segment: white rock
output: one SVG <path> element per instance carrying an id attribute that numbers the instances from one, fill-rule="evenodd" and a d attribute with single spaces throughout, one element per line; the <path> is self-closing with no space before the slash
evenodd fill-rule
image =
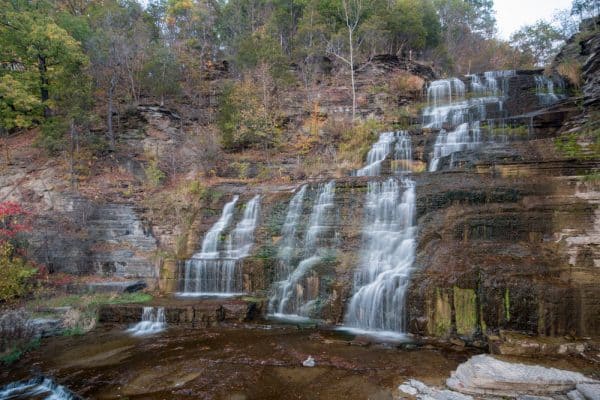
<path id="1" fill-rule="evenodd" d="M 311 356 L 310 356 L 305 360 L 303 361 L 302 365 L 305 367 L 314 367 L 316 364 L 314 358 Z"/>
<path id="2" fill-rule="evenodd" d="M 600 400 L 600 383 L 596 383 L 598 384 L 577 384 L 576 388 L 577 388 L 578 393 L 579 392 L 583 395 L 586 400 Z"/>
<path id="3" fill-rule="evenodd" d="M 456 391 L 469 394 L 516 397 L 520 395 L 550 395 L 556 393 L 564 393 L 575 388 L 576 384 L 587 383 L 600 383 L 576 372 L 515 363 L 504 362 L 487 355 L 477 355 L 460 365 L 447 381 L 447 386 Z"/>
<path id="4" fill-rule="evenodd" d="M 412 396 L 414 396 L 419 400 L 473 400 L 473 397 L 449 390 L 442 390 L 428 386 L 422 382 L 417 380 L 412 379 L 405 382 L 397 388 L 403 392 Z"/>

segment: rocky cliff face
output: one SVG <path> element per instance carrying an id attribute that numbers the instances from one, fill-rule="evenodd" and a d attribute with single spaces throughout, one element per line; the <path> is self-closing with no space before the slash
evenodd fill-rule
<path id="1" fill-rule="evenodd" d="M 597 181 L 584 178 L 598 169 L 597 159 L 571 158 L 556 150 L 555 139 L 581 124 L 580 109 L 571 98 L 540 110 L 533 71 L 520 71 L 511 78 L 505 111 L 511 116 L 501 140 L 491 140 L 476 149 L 465 150 L 441 159 L 438 173 L 419 172 L 430 159 L 437 130 L 412 128 L 413 158 L 411 167 L 416 184 L 417 250 L 407 297 L 408 332 L 425 336 L 479 338 L 509 329 L 544 336 L 599 337 L 600 331 L 600 190 Z M 76 195 L 65 182 L 65 167 L 56 161 L 32 165 L 23 154 L 14 156 L 9 171 L 0 178 L 0 196 L 30 204 L 39 216 L 31 240 L 33 255 L 52 269 L 71 272 L 143 278 L 170 293 L 181 290 L 182 262 L 199 248 L 202 237 L 218 218 L 221 207 L 236 193 L 242 196 L 241 204 L 255 194 L 262 194 L 261 219 L 251 255 L 241 261 L 244 292 L 265 299 L 277 276 L 278 263 L 276 256 L 286 209 L 294 189 L 307 182 L 314 197 L 317 181 L 289 181 L 294 163 L 282 157 L 266 161 L 261 153 L 244 177 L 230 177 L 235 162 L 225 154 L 209 178 L 207 191 L 200 193 L 193 188 L 171 187 L 160 189 L 147 186 L 149 168 L 155 160 L 175 176 L 200 176 L 194 157 L 199 147 L 185 134 L 205 124 L 160 107 L 141 106 L 123 120 L 122 153 Z M 304 293 L 315 301 L 313 316 L 335 323 L 343 321 L 361 246 L 364 205 L 368 178 L 348 177 L 336 180 L 335 200 L 336 212 L 328 239 L 336 252 L 298 282 Z M 419 121 L 415 115 L 402 115 L 403 106 L 422 100 L 424 84 L 435 77 L 430 67 L 392 57 L 380 57 L 361 67 L 358 77 L 359 114 L 388 120 L 393 116 L 407 126 Z M 587 113 L 598 104 L 598 34 L 584 41 L 583 93 Z M 348 88 L 334 83 L 318 96 L 318 113 L 331 117 L 349 113 Z M 291 95 L 282 100 L 293 121 L 307 118 L 302 101 Z M 263 164 L 280 171 L 277 179 L 252 182 Z M 327 60 L 323 60 L 323 80 L 328 76 Z M 383 170 L 391 169 L 388 159 Z M 310 211 L 305 205 L 305 220 Z"/>

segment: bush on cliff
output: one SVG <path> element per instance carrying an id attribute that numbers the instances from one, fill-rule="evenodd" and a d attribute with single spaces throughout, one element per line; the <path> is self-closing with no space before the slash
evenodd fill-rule
<path id="1" fill-rule="evenodd" d="M 10 202 L 2 202 L 0 205 L 0 302 L 4 302 L 23 295 L 28 291 L 32 279 L 38 269 L 24 257 L 24 243 L 21 236 L 23 232 L 27 231 L 29 227 L 26 221 L 27 214 L 18 203 Z"/>

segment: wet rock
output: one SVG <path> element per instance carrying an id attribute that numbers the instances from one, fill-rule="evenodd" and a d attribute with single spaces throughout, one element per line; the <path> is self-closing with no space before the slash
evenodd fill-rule
<path id="1" fill-rule="evenodd" d="M 145 289 L 147 286 L 144 281 L 136 280 L 138 281 L 117 281 L 99 282 L 95 282 L 84 284 L 72 285 L 68 287 L 69 292 L 76 293 L 133 293 Z"/>
<path id="2" fill-rule="evenodd" d="M 428 386 L 422 382 L 414 379 L 412 379 L 399 386 L 399 390 L 402 392 L 415 397 L 419 400 L 473 400 L 473 397 L 469 395 L 465 395 L 454 391 L 433 388 Z"/>
<path id="3" fill-rule="evenodd" d="M 473 357 L 465 363 L 461 364 L 446 382 L 447 386 L 454 390 L 473 395 L 498 396 L 516 397 L 520 395 L 549 395 L 569 391 L 575 388 L 577 384 L 588 383 L 600 383 L 577 372 L 500 361 L 488 355 L 479 355 Z"/>
<path id="4" fill-rule="evenodd" d="M 60 334 L 64 328 L 63 323 L 61 319 L 43 318 L 35 318 L 30 320 L 30 324 L 35 331 L 37 337 L 46 337 L 55 336 Z"/>

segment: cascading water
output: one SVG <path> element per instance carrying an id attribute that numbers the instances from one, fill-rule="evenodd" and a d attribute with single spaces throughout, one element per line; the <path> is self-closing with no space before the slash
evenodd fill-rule
<path id="1" fill-rule="evenodd" d="M 296 239 L 298 222 L 300 218 L 306 187 L 304 187 L 293 197 L 287 212 L 286 221 L 290 225 L 284 226 L 282 244 L 279 254 L 282 273 L 281 280 L 274 285 L 274 292 L 269 302 L 269 311 L 272 316 L 287 318 L 309 317 L 318 294 L 305 285 L 309 272 L 329 255 L 331 250 L 324 246 L 324 240 L 331 231 L 331 222 L 334 212 L 335 182 L 331 181 L 319 187 L 317 195 L 313 204 L 311 213 L 304 237 L 304 248 L 300 255 L 300 260 L 294 268 L 292 253 Z"/>
<path id="2" fill-rule="evenodd" d="M 536 85 L 536 94 L 538 97 L 540 104 L 544 106 L 550 105 L 558 101 L 561 97 L 555 93 L 555 85 L 553 80 L 543 75 L 536 75 L 534 77 Z"/>
<path id="3" fill-rule="evenodd" d="M 464 80 L 453 78 L 435 81 L 430 84 L 427 91 L 428 95 L 428 105 L 423 112 L 423 127 L 439 130 L 430 160 L 428 171 L 433 172 L 440 169 L 440 160 L 451 155 L 449 165 L 454 167 L 455 161 L 453 155 L 459 152 L 476 149 L 484 143 L 481 124 L 485 122 L 490 133 L 488 140 L 493 142 L 506 137 L 501 135 L 497 136 L 495 128 L 504 131 L 507 112 L 504 106 L 509 92 L 509 83 L 512 78 L 518 76 L 515 70 L 489 71 L 482 74 L 467 75 Z M 555 94 L 553 80 L 542 75 L 534 75 L 537 96 L 541 105 L 546 106 L 552 104 L 561 98 Z"/>
<path id="4" fill-rule="evenodd" d="M 477 75 L 470 75 L 470 90 L 468 91 L 464 82 L 456 78 L 431 82 L 428 91 L 428 104 L 423 113 L 423 124 L 425 128 L 441 129 L 437 137 L 429 167 L 430 172 L 438 170 L 440 159 L 457 152 L 476 148 L 481 144 L 480 125 L 479 121 L 485 120 L 489 111 L 502 115 L 504 99 L 508 90 L 508 79 L 515 75 L 515 71 L 488 71 L 481 76 Z M 467 99 L 467 94 L 471 96 Z"/>
<path id="5" fill-rule="evenodd" d="M 399 131 L 397 132 L 385 132 L 380 135 L 378 141 L 374 143 L 367 155 L 367 165 L 355 172 L 355 176 L 376 176 L 380 174 L 383 161 L 388 157 L 392 150 L 401 153 L 406 153 L 406 146 L 405 146 L 407 134 L 405 131 Z M 410 146 L 408 148 L 410 152 Z"/>
<path id="6" fill-rule="evenodd" d="M 307 189 L 307 185 L 303 185 L 292 198 L 288 207 L 285 220 L 282 229 L 282 238 L 281 243 L 278 249 L 278 254 L 279 264 L 281 268 L 279 272 L 279 277 L 283 279 L 287 278 L 292 271 L 290 269 L 292 259 L 297 248 L 297 243 L 298 239 L 297 234 L 298 226 L 302 216 L 303 204 Z"/>
<path id="7" fill-rule="evenodd" d="M 368 188 L 360 265 L 354 276 L 354 293 L 349 303 L 344 325 L 368 331 L 390 331 L 402 333 L 405 329 L 405 315 L 404 311 L 405 297 L 415 253 L 415 192 L 414 183 L 408 179 L 402 180 L 393 177 L 381 182 L 370 182 Z"/>
<path id="8" fill-rule="evenodd" d="M 243 216 L 230 234 L 226 237 L 224 250 L 219 251 L 219 243 L 223 232 L 232 222 L 238 196 L 224 206 L 222 216 L 209 231 L 204 238 L 201 252 L 196 254 L 185 263 L 184 289 L 181 295 L 188 296 L 232 296 L 242 294 L 242 272 L 237 262 L 249 254 L 254 242 L 254 232 L 258 222 L 260 210 L 260 196 L 257 195 L 246 204 Z"/>
<path id="9" fill-rule="evenodd" d="M 16 382 L 0 387 L 0 399 L 10 399 L 14 400 L 21 399 L 34 399 L 57 400 L 76 400 L 80 398 L 67 390 L 64 386 L 59 385 L 50 379 L 44 377 L 40 377 L 24 381 Z"/>
<path id="10" fill-rule="evenodd" d="M 137 336 L 146 335 L 156 333 L 162 331 L 166 328 L 166 323 L 165 312 L 164 307 L 143 307 L 143 309 L 141 321 L 129 329 L 128 330 L 132 335 Z"/>
<path id="11" fill-rule="evenodd" d="M 363 240 L 359 265 L 354 275 L 353 295 L 349 303 L 345 318 L 345 326 L 356 330 L 374 332 L 390 331 L 397 333 L 403 333 L 405 316 L 404 309 L 406 291 L 415 253 L 415 193 L 414 182 L 408 178 L 395 176 L 383 181 L 373 181 L 368 183 L 363 230 Z M 403 160 L 404 164 L 400 163 L 393 171 L 406 173 L 410 171 L 411 151 L 410 137 L 404 132 L 397 136 L 394 156 L 395 160 Z M 436 102 L 439 98 L 438 94 L 431 94 Z M 453 84 L 449 82 L 450 90 Z M 379 172 L 371 175 L 378 176 Z"/>

